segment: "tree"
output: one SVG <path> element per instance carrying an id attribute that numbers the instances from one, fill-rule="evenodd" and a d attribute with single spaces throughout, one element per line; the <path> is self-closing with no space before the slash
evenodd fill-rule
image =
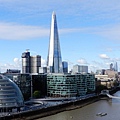
<path id="1" fill-rule="evenodd" d="M 40 98 L 41 94 L 40 95 L 40 91 L 34 91 L 33 96 L 35 98 Z"/>
<path id="2" fill-rule="evenodd" d="M 102 90 L 107 89 L 107 87 L 103 85 L 100 85 L 96 87 L 96 93 L 100 93 Z"/>

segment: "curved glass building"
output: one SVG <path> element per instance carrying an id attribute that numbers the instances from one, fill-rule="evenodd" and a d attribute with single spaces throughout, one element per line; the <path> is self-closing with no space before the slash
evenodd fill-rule
<path id="1" fill-rule="evenodd" d="M 4 76 L 0 74 L 0 108 L 11 108 L 22 107 L 24 105 L 24 101 L 23 96 L 18 86 L 11 80 L 5 76 Z"/>

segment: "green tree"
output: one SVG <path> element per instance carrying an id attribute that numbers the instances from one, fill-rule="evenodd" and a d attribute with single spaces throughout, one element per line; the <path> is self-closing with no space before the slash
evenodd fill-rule
<path id="1" fill-rule="evenodd" d="M 107 89 L 107 87 L 103 85 L 100 85 L 96 87 L 96 93 L 100 93 L 102 90 Z"/>
<path id="2" fill-rule="evenodd" d="M 41 94 L 40 91 L 34 91 L 33 96 L 35 98 L 40 98 Z"/>

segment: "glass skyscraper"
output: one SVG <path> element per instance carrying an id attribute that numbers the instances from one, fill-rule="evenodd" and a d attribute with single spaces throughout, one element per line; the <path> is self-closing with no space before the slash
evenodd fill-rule
<path id="1" fill-rule="evenodd" d="M 60 46 L 59 39 L 57 24 L 56 15 L 54 11 L 52 14 L 51 28 L 50 33 L 50 34 L 49 50 L 48 51 L 47 66 L 48 66 L 50 74 L 51 73 L 61 73 L 63 72 L 62 61 Z"/>

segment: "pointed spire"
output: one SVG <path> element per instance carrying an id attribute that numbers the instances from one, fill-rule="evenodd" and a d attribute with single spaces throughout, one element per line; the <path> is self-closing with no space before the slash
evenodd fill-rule
<path id="1" fill-rule="evenodd" d="M 52 15 L 56 15 L 55 10 L 54 12 L 53 10 Z"/>
<path id="2" fill-rule="evenodd" d="M 53 10 L 52 17 L 51 25 L 50 36 L 49 49 L 48 53 L 47 66 L 51 67 L 50 68 L 50 71 L 53 73 L 62 73 L 63 69 L 62 68 L 62 60 L 60 47 L 59 38 L 57 24 L 56 15 L 54 11 Z"/>

